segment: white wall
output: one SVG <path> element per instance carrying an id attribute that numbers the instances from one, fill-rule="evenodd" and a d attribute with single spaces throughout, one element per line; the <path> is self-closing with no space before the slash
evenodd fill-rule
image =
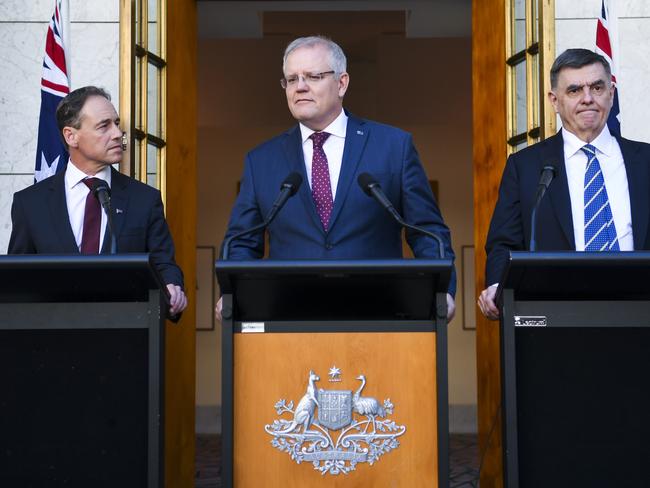
<path id="1" fill-rule="evenodd" d="M 618 81 L 622 136 L 627 138 L 646 142 L 650 142 L 650 126 L 647 122 L 647 115 L 650 111 L 650 99 L 647 95 L 647 86 L 650 80 L 650 3 L 646 0 L 614 0 L 618 16 L 619 50 L 618 62 L 619 66 Z M 595 37 L 597 21 L 601 6 L 601 0 L 556 0 L 556 53 L 559 54 L 568 48 L 580 47 L 593 50 L 595 46 Z"/>
<path id="2" fill-rule="evenodd" d="M 13 193 L 31 184 L 33 180 L 40 105 L 40 84 L 47 29 L 54 7 L 54 0 L 0 0 L 0 252 L 5 254 L 11 230 L 10 211 Z M 119 2 L 102 0 L 69 0 L 70 10 L 70 29 L 68 61 L 70 65 L 72 88 L 92 84 L 107 88 L 117 106 L 119 98 Z"/>

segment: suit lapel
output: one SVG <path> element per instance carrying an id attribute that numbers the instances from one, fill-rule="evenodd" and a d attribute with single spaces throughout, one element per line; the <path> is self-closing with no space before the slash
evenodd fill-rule
<path id="1" fill-rule="evenodd" d="M 348 119 L 342 163 L 334 204 L 330 221 L 330 229 L 332 228 L 337 218 L 340 214 L 347 196 L 362 154 L 369 136 L 370 127 L 366 125 L 364 121 L 348 113 Z"/>
<path id="2" fill-rule="evenodd" d="M 648 193 L 647 183 L 650 179 L 648 173 L 648 162 L 642 160 L 639 153 L 638 148 L 636 148 L 626 140 L 621 138 L 617 138 L 623 157 L 626 170 L 629 191 L 634 243 L 634 250 L 640 250 L 644 249 L 648 228 L 648 223 L 650 216 L 650 197 Z"/>
<path id="3" fill-rule="evenodd" d="M 51 220 L 63 253 L 79 253 L 79 249 L 77 245 L 75 237 L 70 224 L 70 220 L 65 195 L 65 171 L 61 171 L 51 178 L 49 184 L 48 204 Z"/>
<path id="4" fill-rule="evenodd" d="M 548 164 L 552 164 L 556 167 L 557 173 L 555 179 L 549 187 L 547 196 L 551 201 L 553 209 L 567 240 L 570 244 L 571 248 L 575 250 L 575 239 L 572 215 L 572 210 L 567 176 L 564 155 L 564 150 L 563 139 L 560 131 L 555 135 L 542 142 L 543 146 L 541 152 L 542 155 L 539 168 L 540 174 L 544 165 Z"/>
<path id="5" fill-rule="evenodd" d="M 301 134 L 298 124 L 287 132 L 283 144 L 285 155 L 290 167 L 290 171 L 297 171 L 303 178 L 303 182 L 298 192 L 299 196 L 303 203 L 304 207 L 312 218 L 314 225 L 324 233 L 323 227 L 317 212 L 308 181 L 304 160 L 304 155 L 302 149 L 302 143 Z"/>
<path id="6" fill-rule="evenodd" d="M 111 204 L 113 223 L 116 240 L 124 226 L 125 214 L 128 202 L 128 193 L 127 189 L 129 182 L 129 177 L 126 176 L 111 168 Z M 102 255 L 110 253 L 110 233 L 107 226 L 101 250 Z"/>

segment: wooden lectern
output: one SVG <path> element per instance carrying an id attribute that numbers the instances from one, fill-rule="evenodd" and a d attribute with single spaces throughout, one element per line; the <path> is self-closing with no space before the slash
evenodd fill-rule
<path id="1" fill-rule="evenodd" d="M 351 261 L 217 261 L 216 270 L 223 294 L 223 411 L 222 415 L 223 461 L 222 481 L 224 487 L 314 487 L 325 486 L 448 487 L 448 412 L 446 294 L 452 265 L 450 260 L 409 260 Z"/>
<path id="2" fill-rule="evenodd" d="M 504 435 L 504 479 L 506 488 L 633 487 L 648 486 L 650 459 L 650 422 L 648 418 L 650 405 L 650 252 L 585 253 L 581 252 L 545 253 L 513 252 L 500 289 L 502 366 L 502 396 Z"/>
<path id="3" fill-rule="evenodd" d="M 101 487 L 163 488 L 163 399 L 164 313 L 166 306 L 164 287 L 148 255 L 61 256 L 21 255 L 0 256 L 0 422 L 0 487 Z"/>

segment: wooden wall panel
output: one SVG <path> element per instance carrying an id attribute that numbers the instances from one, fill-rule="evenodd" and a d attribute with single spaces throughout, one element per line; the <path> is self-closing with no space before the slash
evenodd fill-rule
<path id="1" fill-rule="evenodd" d="M 472 11 L 473 32 L 472 43 L 473 79 L 472 83 L 473 99 L 473 139 L 475 247 L 477 278 L 476 288 L 477 296 L 485 287 L 484 271 L 486 258 L 484 250 L 486 236 L 497 195 L 499 183 L 506 157 L 506 141 L 505 10 L 504 0 L 482 0 L 473 2 Z M 498 322 L 487 321 L 478 313 L 477 320 L 478 424 L 480 453 L 484 456 L 481 474 L 481 488 L 501 487 L 503 483 L 501 451 L 500 390 L 500 354 Z"/>
<path id="2" fill-rule="evenodd" d="M 189 488 L 194 486 L 195 444 L 195 305 L 196 191 L 197 127 L 196 77 L 197 63 L 196 0 L 175 0 L 167 2 L 167 137 L 166 214 L 176 246 L 176 260 L 183 269 L 189 305 L 178 324 L 167 323 L 165 403 L 166 408 L 165 429 L 165 472 L 166 486 L 170 488 Z"/>

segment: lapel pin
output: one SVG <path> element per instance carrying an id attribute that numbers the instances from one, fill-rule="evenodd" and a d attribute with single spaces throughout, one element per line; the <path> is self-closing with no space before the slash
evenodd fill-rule
<path id="1" fill-rule="evenodd" d="M 358 130 L 356 131 L 357 135 L 364 135 L 364 132 L 360 130 Z"/>
<path id="2" fill-rule="evenodd" d="M 123 213 L 123 210 L 118 208 L 116 208 L 115 211 L 116 214 L 120 214 Z"/>

